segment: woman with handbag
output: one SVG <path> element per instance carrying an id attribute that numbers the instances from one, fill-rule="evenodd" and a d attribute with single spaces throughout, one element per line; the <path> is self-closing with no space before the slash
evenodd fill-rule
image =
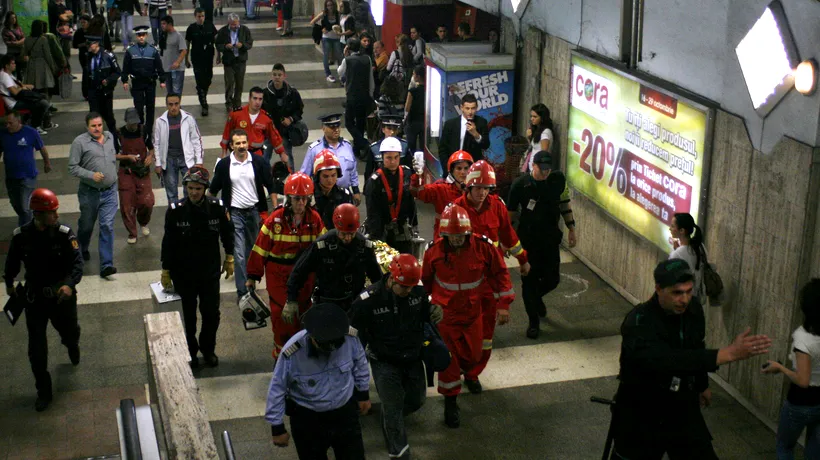
<path id="1" fill-rule="evenodd" d="M 704 272 L 706 261 L 706 252 L 703 245 L 704 235 L 700 227 L 696 225 L 693 217 L 688 213 L 676 213 L 669 228 L 671 235 L 668 242 L 675 248 L 669 255 L 668 259 L 681 259 L 686 261 L 693 272 L 694 278 L 693 296 L 704 306 L 706 301 L 706 293 L 703 286 Z"/>
<path id="2" fill-rule="evenodd" d="M 1 33 L 4 42 L 7 48 L 6 54 L 15 57 L 17 68 L 15 76 L 19 79 L 24 73 L 26 65 L 22 55 L 25 36 L 23 31 L 18 22 L 16 14 L 12 11 L 8 11 L 5 16 Z"/>
<path id="3" fill-rule="evenodd" d="M 61 48 L 55 36 L 47 32 L 48 26 L 46 22 L 41 20 L 32 21 L 31 34 L 24 46 L 23 55 L 29 62 L 23 79 L 24 84 L 31 85 L 34 90 L 42 94 L 46 100 L 50 100 L 51 93 L 57 86 L 56 76 L 66 67 L 66 61 Z M 43 129 L 47 130 L 56 127 L 50 120 L 50 114 L 46 112 L 43 122 Z"/>

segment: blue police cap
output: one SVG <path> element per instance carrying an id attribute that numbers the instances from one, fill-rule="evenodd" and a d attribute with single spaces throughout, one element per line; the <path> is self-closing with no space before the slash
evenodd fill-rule
<path id="1" fill-rule="evenodd" d="M 403 117 L 398 115 L 389 115 L 385 114 L 380 116 L 381 122 L 383 125 L 388 126 L 399 127 L 402 125 Z"/>
<path id="2" fill-rule="evenodd" d="M 451 355 L 446 345 L 443 341 L 436 328 L 429 322 L 424 324 L 424 342 L 420 354 L 421 358 L 424 362 L 427 369 L 431 369 L 437 372 L 442 372 L 449 366 L 451 359 Z"/>
<path id="3" fill-rule="evenodd" d="M 141 25 L 133 28 L 134 35 L 135 34 L 146 34 L 150 31 L 150 27 L 145 25 Z"/>
<path id="4" fill-rule="evenodd" d="M 325 125 L 340 125 L 341 123 L 342 113 L 334 113 L 332 114 L 328 114 L 318 117 L 318 121 L 319 120 Z"/>
<path id="5" fill-rule="evenodd" d="M 307 311 L 302 319 L 302 323 L 310 335 L 318 342 L 327 342 L 343 338 L 349 331 L 349 321 L 347 315 L 343 309 L 335 304 L 329 303 L 321 303 L 313 306 Z"/>
<path id="6" fill-rule="evenodd" d="M 102 41 L 102 36 L 88 35 L 85 36 L 87 43 L 98 43 Z"/>

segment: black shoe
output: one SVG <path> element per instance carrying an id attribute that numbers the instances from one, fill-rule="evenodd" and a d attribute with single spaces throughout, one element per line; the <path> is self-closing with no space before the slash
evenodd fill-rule
<path id="1" fill-rule="evenodd" d="M 217 355 L 213 354 L 208 355 L 204 356 L 205 365 L 209 367 L 216 367 L 219 365 L 219 361 Z"/>
<path id="2" fill-rule="evenodd" d="M 100 272 L 100 277 L 105 278 L 106 278 L 117 273 L 117 269 L 114 266 L 110 266 L 105 268 Z"/>
<path id="3" fill-rule="evenodd" d="M 453 428 L 459 428 L 460 424 L 460 412 L 458 407 L 457 402 L 456 396 L 445 396 L 445 410 L 444 415 L 445 423 L 448 427 Z"/>
<path id="4" fill-rule="evenodd" d="M 287 31 L 289 32 L 285 32 L 281 34 L 280 33 L 280 37 L 292 37 L 294 35 L 293 31 Z"/>
<path id="5" fill-rule="evenodd" d="M 203 105 L 201 110 L 201 114 L 203 117 L 207 117 L 209 112 L 209 108 L 207 105 Z"/>
<path id="6" fill-rule="evenodd" d="M 464 381 L 465 387 L 466 385 L 471 394 L 479 394 L 483 391 L 482 386 L 479 380 L 478 379 L 474 380 L 470 380 L 465 378 Z"/>
<path id="7" fill-rule="evenodd" d="M 35 410 L 38 412 L 42 412 L 46 410 L 50 404 L 51 400 L 52 402 L 52 397 L 44 397 L 38 396 L 35 402 Z"/>
<path id="8" fill-rule="evenodd" d="M 80 345 L 76 344 L 75 345 L 68 347 L 68 353 L 71 363 L 75 366 L 77 366 L 80 362 L 80 351 L 79 346 Z"/>
<path id="9" fill-rule="evenodd" d="M 530 339 L 536 339 L 538 338 L 540 333 L 540 329 L 537 327 L 529 327 L 526 331 L 526 337 Z"/>
<path id="10" fill-rule="evenodd" d="M 197 356 L 193 356 L 190 362 L 190 367 L 193 369 L 198 369 L 200 368 L 200 364 L 199 359 Z"/>
<path id="11" fill-rule="evenodd" d="M 89 261 L 90 259 L 90 253 L 88 252 L 83 252 L 82 255 L 84 261 Z"/>

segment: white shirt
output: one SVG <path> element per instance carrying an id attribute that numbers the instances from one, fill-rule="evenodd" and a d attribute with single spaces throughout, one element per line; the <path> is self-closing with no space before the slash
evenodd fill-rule
<path id="1" fill-rule="evenodd" d="M 463 116 L 461 117 L 460 142 L 459 146 L 460 144 L 459 150 L 463 150 L 463 146 L 466 133 L 467 133 L 466 128 L 467 122 L 468 120 Z"/>
<path id="2" fill-rule="evenodd" d="M 253 124 L 254 124 L 256 120 L 261 112 L 257 112 L 257 114 L 250 114 L 249 112 L 249 117 L 252 125 Z"/>
<path id="3" fill-rule="evenodd" d="M 229 169 L 232 186 L 231 195 L 231 207 L 246 209 L 255 207 L 259 200 L 255 184 L 255 176 L 253 168 L 251 155 L 249 152 L 244 162 L 240 162 L 232 152 L 230 158 L 231 163 Z"/>
<path id="4" fill-rule="evenodd" d="M 693 296 L 698 297 L 702 303 L 704 301 L 705 291 L 702 285 L 703 273 L 703 269 L 705 261 L 701 258 L 700 269 L 695 269 L 696 265 L 697 259 L 694 249 L 688 245 L 682 245 L 670 253 L 668 259 L 681 259 L 687 262 L 691 269 L 694 276 L 693 287 Z"/>
<path id="5" fill-rule="evenodd" d="M 9 110 L 13 109 L 16 104 L 16 100 L 11 96 L 10 87 L 17 86 L 14 80 L 9 74 L 4 71 L 0 71 L 0 93 L 2 93 L 6 106 Z"/>
<path id="6" fill-rule="evenodd" d="M 552 144 L 553 136 L 552 131 L 548 128 L 544 128 L 539 139 L 532 138 L 534 139 L 531 142 L 531 150 L 529 155 L 528 164 L 528 168 L 527 172 L 532 171 L 534 157 L 537 152 L 541 151 L 541 141 L 546 140 L 550 141 L 549 147 L 546 151 L 551 152 L 552 148 Z"/>
<path id="7" fill-rule="evenodd" d="M 797 371 L 795 352 L 792 350 L 796 349 L 811 356 L 811 367 L 810 386 L 815 387 L 820 385 L 820 336 L 812 334 L 806 331 L 803 326 L 799 326 L 794 332 L 792 336 L 793 340 L 793 344 L 790 352 L 789 357 L 792 362 L 792 370 Z"/>

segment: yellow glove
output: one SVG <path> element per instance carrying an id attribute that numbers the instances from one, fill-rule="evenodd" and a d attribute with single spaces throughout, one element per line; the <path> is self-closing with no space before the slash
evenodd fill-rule
<path id="1" fill-rule="evenodd" d="M 225 279 L 227 279 L 234 274 L 234 257 L 231 255 L 227 255 L 223 263 L 222 269 L 222 273 L 225 273 Z"/>
<path id="2" fill-rule="evenodd" d="M 170 271 L 168 270 L 163 269 L 161 273 L 161 284 L 164 290 L 170 290 L 173 288 L 173 284 L 171 278 Z"/>

